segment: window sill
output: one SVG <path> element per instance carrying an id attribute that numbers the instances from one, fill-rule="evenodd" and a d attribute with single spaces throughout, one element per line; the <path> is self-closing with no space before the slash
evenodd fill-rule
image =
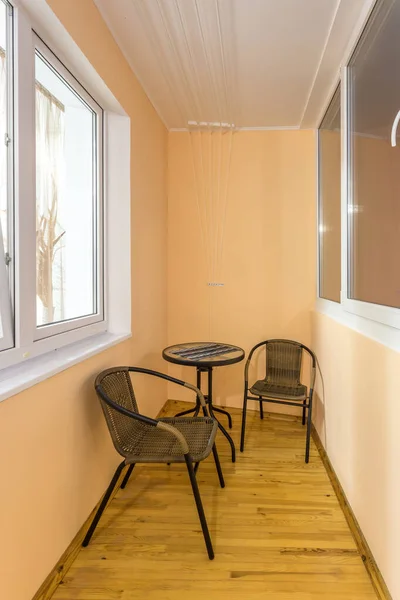
<path id="1" fill-rule="evenodd" d="M 47 353 L 37 357 L 29 359 L 16 365 L 3 369 L 0 373 L 0 402 L 20 392 L 101 352 L 130 338 L 131 333 L 121 334 L 106 333 L 98 334 L 56 350 Z"/>
<path id="2" fill-rule="evenodd" d="M 342 325 L 354 330 L 367 337 L 400 353 L 400 329 L 396 327 L 350 312 L 344 308 L 343 304 L 341 304 L 320 298 L 316 298 L 315 311 L 326 315 Z"/>

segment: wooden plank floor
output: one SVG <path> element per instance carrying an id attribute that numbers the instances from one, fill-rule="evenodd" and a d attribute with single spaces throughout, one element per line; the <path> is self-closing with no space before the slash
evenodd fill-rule
<path id="1" fill-rule="evenodd" d="M 224 437 L 218 434 L 217 443 L 226 482 L 226 489 L 220 489 L 212 457 L 200 465 L 198 479 L 216 555 L 214 562 L 208 560 L 185 466 L 136 466 L 126 490 L 120 490 L 101 520 L 89 547 L 82 550 L 54 596 L 54 600 L 239 600 L 376 600 L 376 595 L 314 444 L 312 443 L 310 465 L 304 465 L 304 427 L 289 417 L 266 415 L 262 422 L 256 412 L 249 412 L 245 453 L 239 453 L 236 465 L 230 462 L 229 447 Z M 240 410 L 230 409 L 234 422 L 233 436 L 238 445 L 240 432 Z M 167 408 L 173 415 L 183 403 L 169 402 Z"/>

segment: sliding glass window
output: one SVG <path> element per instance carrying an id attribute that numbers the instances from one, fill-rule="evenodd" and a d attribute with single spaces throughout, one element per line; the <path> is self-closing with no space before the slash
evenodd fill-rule
<path id="1" fill-rule="evenodd" d="M 349 160 L 348 226 L 348 298 L 400 309 L 400 130 L 398 126 L 400 115 L 400 0 L 384 0 L 379 2 L 372 15 L 349 64 L 348 75 L 348 111 L 349 117 L 348 138 Z"/>
<path id="2" fill-rule="evenodd" d="M 319 187 L 318 191 L 319 201 L 319 293 L 320 297 L 340 303 L 341 277 L 341 118 L 340 101 L 341 91 L 339 85 L 322 121 L 318 131 L 318 173 Z"/>

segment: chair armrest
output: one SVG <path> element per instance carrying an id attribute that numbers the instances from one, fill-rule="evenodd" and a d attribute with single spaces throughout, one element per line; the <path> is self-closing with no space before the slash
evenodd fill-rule
<path id="1" fill-rule="evenodd" d="M 196 393 L 197 397 L 198 397 L 202 407 L 206 409 L 207 412 L 206 406 L 206 402 L 203 394 L 200 389 L 193 385 L 186 382 L 185 381 L 184 386 L 190 389 Z"/>
<path id="2" fill-rule="evenodd" d="M 200 389 L 199 389 L 193 385 L 186 382 L 170 376 L 160 372 L 145 368 L 137 367 L 128 367 L 128 371 L 135 372 L 154 376 L 188 388 L 195 392 L 198 397 L 201 404 L 203 408 L 206 408 L 206 404 L 204 396 Z"/>
<path id="3" fill-rule="evenodd" d="M 115 410 L 128 417 L 141 422 L 147 425 L 156 427 L 160 429 L 168 432 L 173 435 L 178 441 L 182 449 L 183 454 L 189 454 L 189 448 L 185 437 L 178 429 L 169 424 L 159 420 L 148 417 L 139 413 L 134 412 L 114 402 L 102 389 L 100 385 L 96 386 L 96 391 L 105 403 Z"/>
<path id="4" fill-rule="evenodd" d="M 166 431 L 173 435 L 179 442 L 182 449 L 183 454 L 189 454 L 189 449 L 187 441 L 184 435 L 176 428 L 168 423 L 161 421 L 157 421 L 157 428 Z"/>

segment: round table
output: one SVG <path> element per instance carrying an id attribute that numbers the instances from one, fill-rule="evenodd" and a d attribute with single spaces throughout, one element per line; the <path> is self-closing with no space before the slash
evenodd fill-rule
<path id="1" fill-rule="evenodd" d="M 205 398 L 209 408 L 210 415 L 218 421 L 218 427 L 230 443 L 232 454 L 232 462 L 235 462 L 235 446 L 232 438 L 215 416 L 215 412 L 221 413 L 227 416 L 228 420 L 229 428 L 232 428 L 232 422 L 231 415 L 224 409 L 214 406 L 212 402 L 212 375 L 214 367 L 224 366 L 238 363 L 244 359 L 245 353 L 242 348 L 228 344 L 223 343 L 201 342 L 186 343 L 178 344 L 165 348 L 162 353 L 163 358 L 167 361 L 176 364 L 196 367 L 197 375 L 197 387 L 201 390 L 201 375 L 204 371 L 208 373 L 208 393 Z M 201 405 L 197 397 L 195 407 L 177 414 L 177 416 L 193 413 L 196 417 L 201 409 Z"/>

